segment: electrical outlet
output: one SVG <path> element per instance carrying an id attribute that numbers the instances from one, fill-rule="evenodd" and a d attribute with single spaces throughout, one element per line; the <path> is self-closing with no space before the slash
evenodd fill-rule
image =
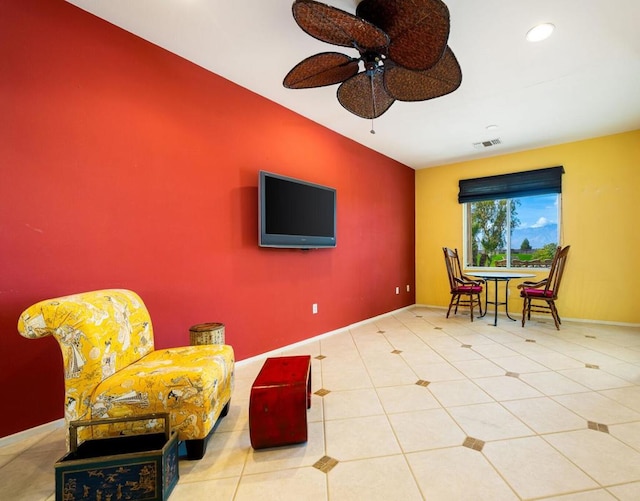
<path id="1" fill-rule="evenodd" d="M 399 287 L 396 287 L 395 292 L 397 294 L 399 294 Z"/>
<path id="2" fill-rule="evenodd" d="M 407 284 L 406 289 L 407 292 L 410 292 L 411 290 L 410 286 L 411 285 Z"/>
<path id="3" fill-rule="evenodd" d="M 312 312 L 313 314 L 317 314 L 318 312 L 318 304 L 316 303 L 315 302 L 312 306 Z"/>

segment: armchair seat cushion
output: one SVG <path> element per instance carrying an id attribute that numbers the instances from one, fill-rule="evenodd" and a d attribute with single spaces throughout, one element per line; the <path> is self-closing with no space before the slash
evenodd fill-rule
<path id="1" fill-rule="evenodd" d="M 542 288 L 524 288 L 521 292 L 521 297 L 527 297 L 525 296 L 534 297 L 544 298 L 546 297 L 550 298 L 554 297 L 553 290 L 546 290 Z"/>
<path id="2" fill-rule="evenodd" d="M 102 381 L 96 388 L 91 400 L 91 419 L 98 419 L 129 416 L 146 413 L 170 412 L 172 429 L 177 430 L 179 439 L 202 439 L 206 437 L 231 396 L 233 381 L 234 353 L 229 345 L 201 345 L 157 350 L 152 352 Z M 129 422 L 126 429 L 132 429 Z M 94 436 L 100 433 L 94 430 Z M 139 426 L 145 425 L 140 421 Z"/>

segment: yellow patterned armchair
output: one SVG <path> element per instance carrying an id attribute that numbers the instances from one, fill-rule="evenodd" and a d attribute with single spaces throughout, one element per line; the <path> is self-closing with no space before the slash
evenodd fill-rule
<path id="1" fill-rule="evenodd" d="M 227 414 L 233 387 L 234 369 L 234 352 L 230 345 L 203 345 L 155 350 L 152 325 L 148 310 L 138 295 L 129 290 L 114 289 L 89 292 L 42 301 L 30 307 L 22 313 L 18 323 L 18 330 L 25 338 L 38 338 L 53 335 L 59 344 L 63 355 L 65 386 L 65 420 L 70 421 L 125 417 L 167 411 L 171 417 L 172 428 L 178 432 L 178 438 L 185 441 L 189 459 L 199 459 L 204 455 L 207 438 L 219 418 Z M 85 429 L 79 437 L 85 440 L 92 436 L 141 431 L 132 426 L 153 427 L 153 423 L 136 422 L 138 425 L 129 423 L 126 432 L 121 425 L 113 425 L 109 431 L 98 427 Z"/>

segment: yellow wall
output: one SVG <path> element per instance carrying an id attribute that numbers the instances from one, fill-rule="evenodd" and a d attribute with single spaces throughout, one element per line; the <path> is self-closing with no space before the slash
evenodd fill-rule
<path id="1" fill-rule="evenodd" d="M 562 202 L 563 212 L 561 245 L 571 245 L 558 305 L 561 318 L 628 323 L 640 323 L 640 283 L 637 277 L 640 273 L 640 232 L 638 226 L 640 208 L 640 130 L 630 132 L 477 160 L 424 169 L 416 171 L 416 300 L 419 305 L 447 306 L 450 298 L 442 250 L 443 246 L 463 248 L 463 207 L 457 202 L 458 180 L 561 165 L 564 166 Z M 518 314 L 523 306 L 516 288 L 518 280 L 511 284 L 509 310 Z"/>

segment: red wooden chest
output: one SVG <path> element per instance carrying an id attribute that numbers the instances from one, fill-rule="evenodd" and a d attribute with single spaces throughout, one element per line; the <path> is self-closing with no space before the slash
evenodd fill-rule
<path id="1" fill-rule="evenodd" d="M 267 359 L 252 386 L 250 395 L 249 414 L 250 437 L 252 448 L 257 449 L 299 443 L 307 441 L 307 410 L 311 405 L 311 367 L 309 355 L 298 356 L 276 357 Z"/>

